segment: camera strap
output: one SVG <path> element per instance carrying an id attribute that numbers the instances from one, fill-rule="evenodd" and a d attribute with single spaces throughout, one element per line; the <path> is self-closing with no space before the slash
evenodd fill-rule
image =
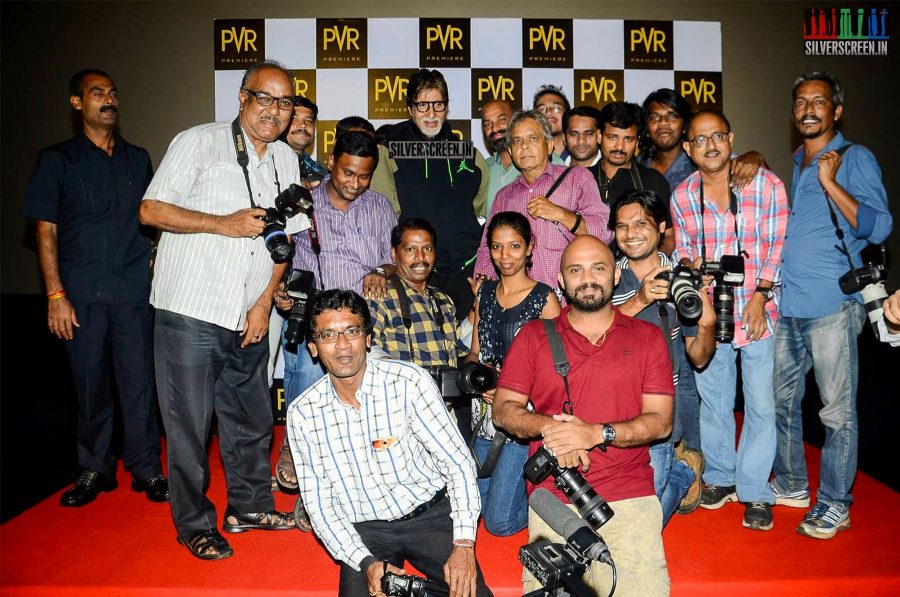
<path id="1" fill-rule="evenodd" d="M 239 115 L 231 124 L 231 129 L 237 156 L 237 160 L 243 171 L 250 201 L 251 208 L 258 207 L 253 198 L 253 194 L 250 179 L 248 167 L 249 163 L 249 155 L 246 149 L 246 145 L 240 125 Z M 280 183 L 274 156 L 272 154 L 272 164 L 277 192 L 279 195 L 281 191 Z"/>
<path id="2" fill-rule="evenodd" d="M 737 197 L 732 187 L 731 176 L 729 172 L 728 181 L 729 205 L 729 212 L 733 215 L 734 229 L 737 246 L 737 254 L 749 258 L 748 254 L 742 250 L 738 225 L 738 216 L 740 212 Z M 701 257 L 702 261 L 706 262 L 705 232 L 704 228 L 705 212 L 705 205 L 702 175 L 699 182 L 699 203 L 700 223 L 699 230 Z"/>
<path id="3" fill-rule="evenodd" d="M 324 281 L 322 275 L 322 271 L 320 259 L 321 247 L 320 240 L 315 215 L 315 210 L 313 205 L 310 205 L 308 212 L 308 217 L 310 221 L 309 235 L 310 245 L 311 248 L 315 257 L 320 290 L 325 290 Z"/>
<path id="4" fill-rule="evenodd" d="M 415 346 L 410 338 L 410 334 L 412 326 L 411 311 L 411 303 L 406 292 L 406 286 L 396 273 L 388 279 L 389 281 L 397 291 L 398 295 L 398 301 L 402 319 L 405 329 L 405 340 L 410 353 L 411 360 L 414 360 Z M 431 289 L 426 286 L 426 293 L 429 300 L 430 306 L 429 310 L 431 317 L 446 342 L 446 335 L 444 331 L 444 327 L 446 320 L 438 302 Z"/>
<path id="5" fill-rule="evenodd" d="M 856 269 L 854 265 L 848 248 L 844 239 L 844 233 L 839 224 L 837 213 L 833 204 L 833 200 L 827 191 L 823 187 L 822 189 L 825 195 L 830 217 L 832 223 L 837 237 L 841 246 L 835 245 L 835 248 L 845 256 L 848 262 L 850 270 L 856 276 Z M 836 153 L 841 157 L 853 144 L 849 142 L 848 144 L 836 150 Z"/>
<path id="6" fill-rule="evenodd" d="M 601 197 L 603 202 L 608 205 L 608 193 L 612 182 L 606 174 L 602 166 L 603 159 L 598 164 L 597 182 Z M 634 190 L 643 190 L 644 188 L 635 160 L 631 159 L 631 168 L 628 168 Z"/>

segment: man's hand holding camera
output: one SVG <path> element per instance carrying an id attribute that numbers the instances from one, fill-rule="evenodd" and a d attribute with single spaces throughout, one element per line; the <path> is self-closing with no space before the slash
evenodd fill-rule
<path id="1" fill-rule="evenodd" d="M 883 309 L 884 317 L 889 333 L 896 334 L 900 333 L 900 290 L 897 290 L 883 302 Z"/>
<path id="2" fill-rule="evenodd" d="M 637 295 L 637 300 L 645 306 L 647 306 L 658 300 L 665 300 L 669 294 L 669 283 L 668 279 L 657 279 L 658 274 L 672 270 L 670 266 L 658 266 L 650 271 L 643 279 L 640 290 Z"/>
<path id="3" fill-rule="evenodd" d="M 567 468 L 581 467 L 582 472 L 587 472 L 590 465 L 589 457 L 587 451 L 594 447 L 603 443 L 597 425 L 590 424 L 573 415 L 563 414 L 556 414 L 551 418 L 558 423 L 547 426 L 542 433 L 544 447 L 556 457 L 560 467 Z"/>
<path id="4" fill-rule="evenodd" d="M 257 208 L 247 208 L 239 210 L 229 215 L 220 217 L 219 233 L 225 236 L 236 238 L 240 238 L 244 237 L 255 238 L 262 232 L 265 227 L 265 223 L 259 218 L 266 215 L 265 209 Z"/>
<path id="5" fill-rule="evenodd" d="M 400 575 L 404 575 L 405 571 L 402 569 L 385 562 L 377 560 L 368 565 L 365 571 L 369 595 L 373 597 L 386 597 L 381 588 L 381 581 L 385 571 Z"/>

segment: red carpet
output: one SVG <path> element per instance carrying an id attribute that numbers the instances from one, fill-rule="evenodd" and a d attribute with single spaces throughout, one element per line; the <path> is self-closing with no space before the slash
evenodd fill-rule
<path id="1" fill-rule="evenodd" d="M 0 591 L 4 595 L 42 596 L 199 595 L 220 596 L 298 594 L 303 596 L 336 595 L 338 567 L 312 535 L 295 531 L 275 533 L 253 532 L 227 536 L 236 553 L 232 558 L 218 562 L 199 562 L 177 543 L 167 504 L 150 504 L 142 495 L 130 492 L 130 476 L 120 469 L 119 489 L 78 510 L 60 507 L 57 494 L 0 527 Z M 900 551 L 896 546 L 900 531 L 900 494 L 861 474 L 854 489 L 856 503 L 852 510 L 852 529 L 827 542 L 808 539 L 794 532 L 805 511 L 781 507 L 775 508 L 775 528 L 768 532 L 752 532 L 741 527 L 742 505 L 730 504 L 717 511 L 699 510 L 688 516 L 675 516 L 663 534 L 674 596 L 744 596 L 779 595 L 824 597 L 832 595 L 865 596 L 900 595 Z M 488 583 L 498 597 L 521 596 L 517 550 L 527 539 L 525 532 L 509 538 L 497 538 L 480 531 L 477 553 Z M 216 452 L 212 459 L 212 480 L 209 494 L 222 514 L 226 501 L 221 462 Z M 276 493 L 276 505 L 281 509 L 292 510 L 294 497 Z M 809 448 L 810 461 L 818 462 L 818 451 Z"/>

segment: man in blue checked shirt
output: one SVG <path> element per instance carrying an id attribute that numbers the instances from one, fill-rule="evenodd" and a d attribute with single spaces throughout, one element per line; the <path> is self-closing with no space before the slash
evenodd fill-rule
<path id="1" fill-rule="evenodd" d="M 475 558 L 475 540 L 480 504 L 474 465 L 461 436 L 449 416 L 440 392 L 426 371 L 410 363 L 393 360 L 366 359 L 371 343 L 371 315 L 364 299 L 352 291 L 328 290 L 312 299 L 306 311 L 310 352 L 324 364 L 328 373 L 294 401 L 287 412 L 287 429 L 301 490 L 314 531 L 340 566 L 339 595 L 349 597 L 381 596 L 381 578 L 386 571 L 401 575 L 406 561 L 433 580 L 445 582 L 454 597 L 491 596 Z"/>

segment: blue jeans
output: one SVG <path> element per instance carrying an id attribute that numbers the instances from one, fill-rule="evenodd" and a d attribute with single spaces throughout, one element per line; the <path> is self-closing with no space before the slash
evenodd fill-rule
<path id="1" fill-rule="evenodd" d="M 528 446 L 514 442 L 505 443 L 498 461 L 490 477 L 476 479 L 482 503 L 481 512 L 487 532 L 497 536 L 509 536 L 525 528 L 528 520 L 528 509 L 523 468 L 528 456 Z M 483 462 L 488 453 L 491 442 L 478 436 L 475 441 L 474 450 L 479 460 Z"/>
<path id="2" fill-rule="evenodd" d="M 663 518 L 662 526 L 665 527 L 667 523 L 679 506 L 681 501 L 695 478 L 693 471 L 687 464 L 674 458 L 674 443 L 668 441 L 650 446 L 650 463 L 654 473 L 654 489 L 661 506 Z"/>
<path id="3" fill-rule="evenodd" d="M 776 367 L 774 376 L 777 422 L 777 451 L 774 466 L 775 479 L 780 489 L 789 492 L 807 489 L 809 485 L 803 444 L 801 403 L 805 394 L 805 376 L 813 367 L 823 407 L 818 413 L 826 431 L 825 443 L 821 455 L 820 480 L 817 499 L 846 512 L 853 500 L 850 491 L 856 474 L 858 449 L 857 392 L 858 380 L 858 349 L 857 338 L 865 322 L 864 307 L 852 300 L 847 300 L 837 312 L 821 318 L 798 318 L 782 317 L 777 328 L 775 348 Z"/>
<path id="4" fill-rule="evenodd" d="M 678 351 L 680 355 L 680 366 L 675 398 L 675 411 L 673 425 L 672 439 L 676 442 L 681 439 L 686 447 L 701 451 L 701 437 L 699 423 L 699 414 L 700 402 L 694 376 L 694 371 L 688 359 L 686 350 L 682 349 Z"/>
<path id="5" fill-rule="evenodd" d="M 284 377 L 283 384 L 286 410 L 292 402 L 323 376 L 325 372 L 320 363 L 315 363 L 305 341 L 294 345 L 287 344 L 284 338 L 284 332 L 287 326 L 287 320 L 282 327 L 281 338 L 284 366 Z"/>
<path id="6" fill-rule="evenodd" d="M 729 343 L 720 343 L 712 360 L 704 370 L 696 373 L 696 383 L 701 398 L 700 413 L 700 428 L 706 465 L 702 480 L 706 483 L 721 486 L 735 485 L 740 502 L 763 502 L 774 505 L 774 496 L 768 484 L 776 449 L 775 404 L 773 394 L 774 338 L 770 336 L 736 349 Z M 741 359 L 742 383 L 745 406 L 742 431 L 738 447 L 735 452 L 736 429 L 734 411 L 736 387 L 736 359 L 739 351 Z"/>

